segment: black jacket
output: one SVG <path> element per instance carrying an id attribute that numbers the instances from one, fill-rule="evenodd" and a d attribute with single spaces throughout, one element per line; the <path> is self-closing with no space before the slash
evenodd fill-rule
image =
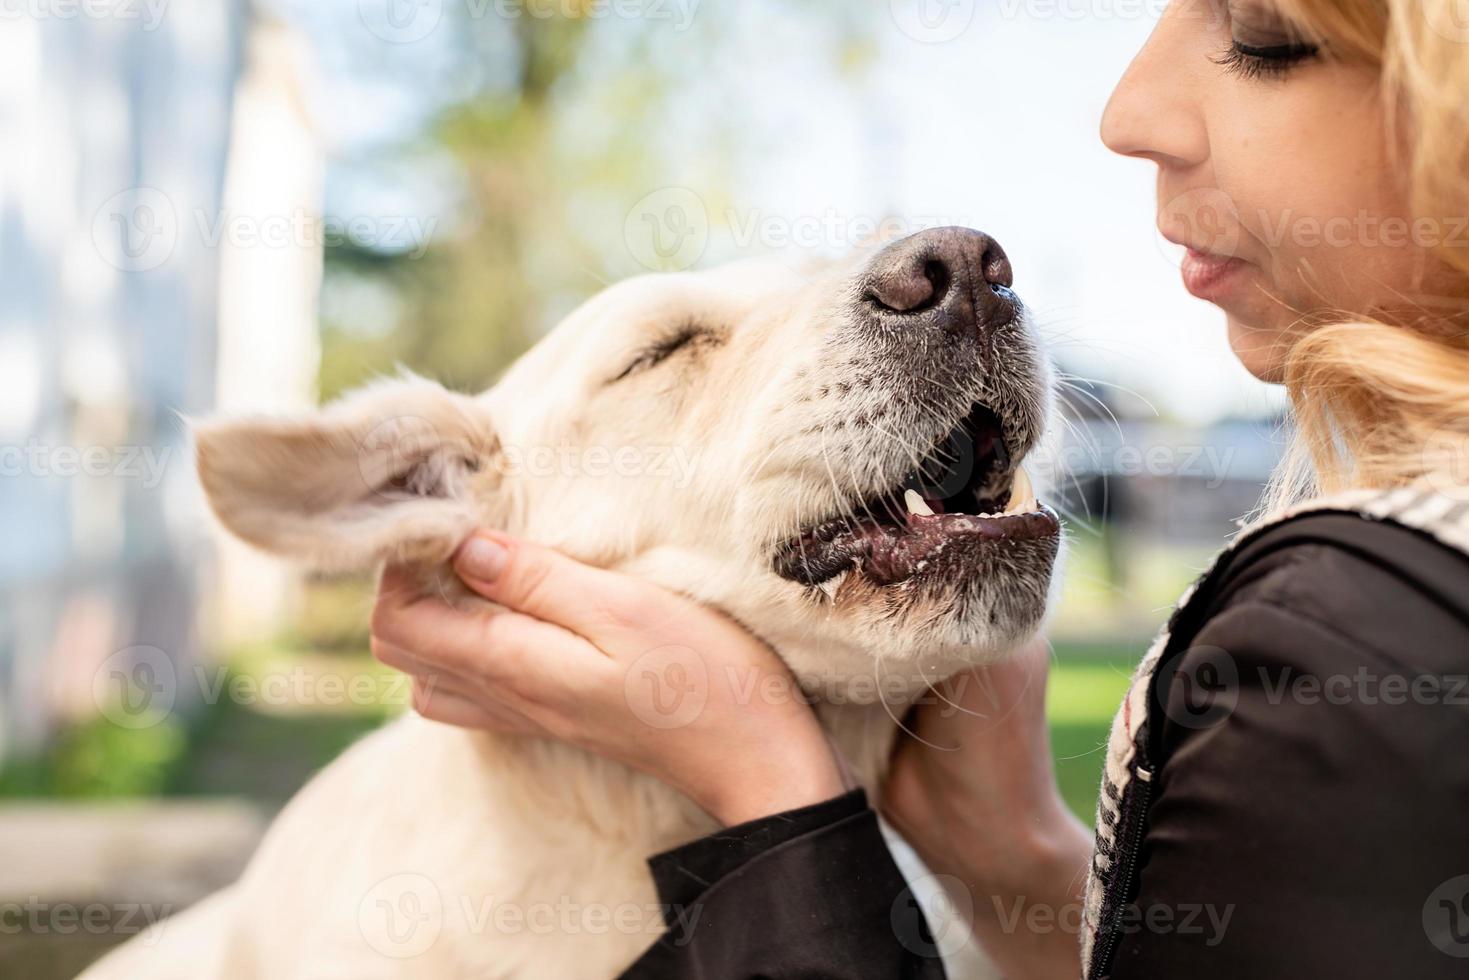
<path id="1" fill-rule="evenodd" d="M 1128 894 L 1135 917 L 1116 922 L 1106 967 L 1113 980 L 1167 979 L 1469 977 L 1469 558 L 1411 529 L 1330 513 L 1302 518 L 1266 532 L 1235 555 L 1190 606 L 1205 611 L 1154 680 L 1163 720 L 1149 731 L 1154 777 Z M 685 920 L 624 974 L 633 980 L 748 980 L 941 978 L 923 917 L 889 855 L 864 795 L 857 792 L 821 805 L 737 827 L 651 860 L 663 903 L 684 909 Z M 1200 719 L 1190 686 L 1216 669 L 1221 650 L 1236 673 L 1227 712 Z"/>

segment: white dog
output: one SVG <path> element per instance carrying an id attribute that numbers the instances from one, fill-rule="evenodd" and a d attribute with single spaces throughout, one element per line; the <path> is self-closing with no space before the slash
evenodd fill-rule
<path id="1" fill-rule="evenodd" d="M 1036 502 L 1019 463 L 1035 444 L 1050 406 L 1050 378 L 1002 251 L 986 235 L 939 228 L 835 264 L 791 270 L 766 261 L 628 281 L 593 298 L 532 350 L 489 392 L 470 398 L 414 378 L 379 383 L 307 419 L 214 422 L 196 429 L 199 470 L 212 507 L 229 530 L 261 548 L 327 568 L 361 568 L 390 559 L 421 565 L 424 588 L 474 603 L 444 563 L 472 527 L 485 524 L 546 544 L 584 561 L 643 577 L 725 611 L 776 648 L 817 702 L 821 718 L 864 787 L 879 784 L 904 705 L 956 670 L 997 660 L 1036 632 L 1044 614 L 1060 537 L 1056 515 Z M 645 858 L 715 830 L 710 817 L 654 779 L 559 743 L 462 731 L 409 715 L 363 740 L 314 779 L 282 812 L 239 883 L 103 959 L 85 977 L 299 980 L 402 978 L 607 978 L 623 970 L 665 930 Z"/>

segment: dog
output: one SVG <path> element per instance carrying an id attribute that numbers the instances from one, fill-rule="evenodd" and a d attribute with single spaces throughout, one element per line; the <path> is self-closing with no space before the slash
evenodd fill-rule
<path id="1" fill-rule="evenodd" d="M 705 271 L 646 276 L 613 285 L 571 314 L 482 395 L 469 398 L 412 375 L 376 383 L 307 418 L 212 421 L 194 427 L 198 469 L 212 511 L 229 531 L 260 548 L 323 569 L 364 569 L 391 560 L 418 568 L 423 589 L 470 608 L 478 602 L 447 568 L 454 549 L 476 525 L 504 529 L 592 564 L 641 577 L 722 610 L 770 644 L 791 668 L 858 782 L 872 792 L 881 782 L 904 708 L 943 677 L 1002 659 L 1042 627 L 1061 540 L 1058 516 L 1035 498 L 1021 461 L 1037 446 L 1051 409 L 1053 378 L 1002 248 L 986 234 L 944 227 L 828 261 L 793 266 L 757 259 Z M 709 815 L 652 778 L 558 742 L 458 730 L 409 714 L 362 740 L 313 779 L 281 813 L 238 883 L 104 958 L 85 978 L 393 979 L 615 977 L 668 928 L 644 860 L 717 829 Z"/>

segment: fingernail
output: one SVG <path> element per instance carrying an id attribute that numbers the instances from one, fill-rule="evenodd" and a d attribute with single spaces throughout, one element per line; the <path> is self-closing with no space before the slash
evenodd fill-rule
<path id="1" fill-rule="evenodd" d="M 457 565 L 466 576 L 485 582 L 494 582 L 501 574 L 507 565 L 509 556 L 507 549 L 499 543 L 480 536 L 474 536 L 461 549 Z"/>

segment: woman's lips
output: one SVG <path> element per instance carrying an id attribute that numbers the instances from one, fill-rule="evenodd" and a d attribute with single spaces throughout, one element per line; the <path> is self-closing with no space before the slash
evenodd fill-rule
<path id="1" fill-rule="evenodd" d="M 1187 252 L 1181 266 L 1181 271 L 1185 287 L 1191 294 L 1205 301 L 1218 302 L 1240 279 L 1246 264 L 1242 259 L 1201 252 L 1191 248 Z"/>

